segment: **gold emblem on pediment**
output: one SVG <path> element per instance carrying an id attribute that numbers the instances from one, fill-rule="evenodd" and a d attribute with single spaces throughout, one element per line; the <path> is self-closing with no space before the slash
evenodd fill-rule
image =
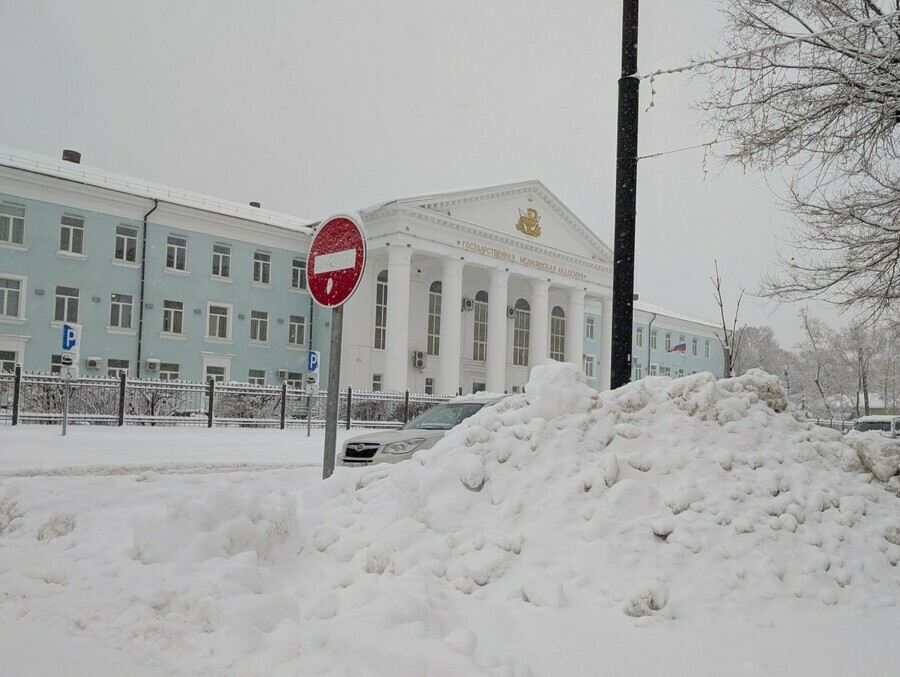
<path id="1" fill-rule="evenodd" d="M 535 208 L 528 208 L 526 212 L 519 209 L 520 216 L 516 224 L 516 229 L 525 234 L 534 237 L 538 237 L 541 235 L 540 220 L 540 216 Z"/>

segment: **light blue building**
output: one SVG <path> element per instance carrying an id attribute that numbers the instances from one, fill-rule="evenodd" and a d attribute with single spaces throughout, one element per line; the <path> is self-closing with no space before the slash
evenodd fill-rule
<path id="1" fill-rule="evenodd" d="M 61 323 L 75 322 L 83 326 L 79 369 L 84 376 L 127 373 L 130 377 L 300 385 L 304 377 L 307 349 L 319 350 L 327 374 L 331 313 L 315 305 L 306 290 L 305 261 L 313 229 L 310 221 L 248 205 L 240 205 L 15 150 L 0 150 L 0 370 L 59 371 Z M 609 382 L 611 250 L 539 181 L 387 201 L 361 212 L 366 227 L 369 258 L 363 281 L 345 310 L 341 384 L 360 390 L 402 390 L 446 394 L 484 389 L 511 392 L 524 388 L 530 369 L 548 358 L 581 363 L 589 384 L 602 390 Z M 722 376 L 722 354 L 713 324 L 635 303 L 633 377 L 657 374 L 675 377 L 705 370 Z"/>

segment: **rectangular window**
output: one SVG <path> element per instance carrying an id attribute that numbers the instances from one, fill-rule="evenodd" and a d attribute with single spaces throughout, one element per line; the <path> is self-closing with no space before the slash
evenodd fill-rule
<path id="1" fill-rule="evenodd" d="M 289 372 L 286 381 L 289 388 L 296 389 L 303 389 L 303 376 L 301 372 Z"/>
<path id="2" fill-rule="evenodd" d="M 115 254 L 114 255 L 116 260 L 126 262 L 136 263 L 137 233 L 137 229 L 129 226 L 119 225 L 116 229 Z"/>
<path id="3" fill-rule="evenodd" d="M 214 366 L 208 365 L 205 370 L 206 381 L 214 380 L 218 383 L 223 383 L 225 379 L 225 367 L 219 366 Z"/>
<path id="4" fill-rule="evenodd" d="M 268 285 L 270 282 L 270 267 L 271 255 L 263 252 L 254 252 L 253 282 Z"/>
<path id="5" fill-rule="evenodd" d="M 291 315 L 289 325 L 289 345 L 305 345 L 306 341 L 306 318 L 302 316 Z"/>
<path id="6" fill-rule="evenodd" d="M 425 394 L 432 395 L 434 394 L 434 378 L 426 377 L 425 382 Z"/>
<path id="7" fill-rule="evenodd" d="M 378 276 L 376 283 L 375 325 L 374 342 L 374 349 L 385 349 L 386 337 L 387 301 L 388 288 L 387 279 L 387 271 L 382 271 Z"/>
<path id="8" fill-rule="evenodd" d="M 433 356 L 440 356 L 440 343 L 442 292 L 433 290 L 429 292 L 429 304 L 427 325 L 427 339 L 426 344 L 427 354 Z"/>
<path id="9" fill-rule="evenodd" d="M 21 317 L 21 300 L 22 280 L 4 277 L 0 277 L 0 317 L 17 318 Z"/>
<path id="10" fill-rule="evenodd" d="M 633 362 L 633 380 L 637 381 L 643 378 L 643 368 L 641 362 L 636 359 Z"/>
<path id="11" fill-rule="evenodd" d="M 6 204 L 0 204 L 0 243 L 16 244 L 20 245 L 24 245 L 25 213 L 25 208 Z"/>
<path id="12" fill-rule="evenodd" d="M 230 278 L 231 246 L 223 244 L 213 244 L 212 275 L 216 277 L 225 278 Z"/>
<path id="13" fill-rule="evenodd" d="M 529 356 L 530 316 L 530 311 L 525 304 L 517 303 L 514 313 L 513 336 L 513 366 L 528 366 Z"/>
<path id="14" fill-rule="evenodd" d="M 650 346 L 651 350 L 657 350 L 658 344 L 657 330 L 651 330 L 650 339 Z"/>
<path id="15" fill-rule="evenodd" d="M 643 348 L 643 328 L 638 327 L 635 331 L 635 346 L 638 348 Z"/>
<path id="16" fill-rule="evenodd" d="M 166 268 L 171 270 L 186 271 L 186 257 L 187 239 L 180 236 L 169 235 L 167 238 L 166 263 Z"/>
<path id="17" fill-rule="evenodd" d="M 661 376 L 667 377 L 671 377 L 672 372 L 671 367 L 666 366 L 662 366 L 661 368 L 660 366 L 660 372 Z"/>
<path id="18" fill-rule="evenodd" d="M 657 364 L 650 364 L 649 367 L 649 375 L 652 376 L 657 376 L 659 372 Z"/>
<path id="19" fill-rule="evenodd" d="M 678 370 L 678 378 L 680 378 L 684 377 L 684 370 L 685 369 L 681 368 L 679 369 Z"/>
<path id="20" fill-rule="evenodd" d="M 173 334 L 183 334 L 183 325 L 184 303 L 177 301 L 165 300 L 163 312 L 163 332 Z"/>
<path id="21" fill-rule="evenodd" d="M 159 379 L 162 381 L 175 381 L 180 379 L 180 365 L 175 363 L 160 363 Z"/>
<path id="22" fill-rule="evenodd" d="M 61 322 L 78 322 L 79 298 L 79 289 L 61 286 L 57 286 L 56 291 L 54 320 Z"/>
<path id="23" fill-rule="evenodd" d="M 595 378 L 595 357 L 592 355 L 583 355 L 583 370 L 587 378 L 591 379 Z"/>
<path id="24" fill-rule="evenodd" d="M 711 351 L 710 350 L 710 342 L 711 341 L 707 340 L 705 341 L 704 354 L 705 358 L 710 358 Z"/>
<path id="25" fill-rule="evenodd" d="M 306 261 L 295 257 L 292 262 L 292 266 L 291 289 L 304 290 L 307 288 L 306 268 Z"/>
<path id="26" fill-rule="evenodd" d="M 667 352 L 671 351 L 672 345 L 672 337 L 671 333 L 666 333 L 665 338 L 665 348 L 666 352 Z"/>
<path id="27" fill-rule="evenodd" d="M 130 295 L 111 293 L 110 320 L 110 326 L 119 328 L 130 329 L 132 325 L 133 305 L 133 296 Z"/>
<path id="28" fill-rule="evenodd" d="M 474 306 L 474 327 L 473 360 L 486 361 L 486 356 L 487 335 L 488 319 L 488 301 L 479 299 L 477 294 Z"/>
<path id="29" fill-rule="evenodd" d="M 248 382 L 250 385 L 261 386 L 265 386 L 265 370 L 254 369 L 250 369 L 248 373 Z"/>
<path id="30" fill-rule="evenodd" d="M 587 317 L 585 320 L 585 339 L 592 341 L 595 339 L 595 319 L 592 317 Z"/>
<path id="31" fill-rule="evenodd" d="M 372 392 L 378 392 L 382 391 L 383 379 L 383 374 L 373 374 L 372 381 Z"/>
<path id="32" fill-rule="evenodd" d="M 17 359 L 17 352 L 10 351 L 0 351 L 0 373 L 14 373 Z"/>
<path id="33" fill-rule="evenodd" d="M 79 217 L 66 216 L 61 216 L 60 237 L 59 251 L 77 254 L 83 254 L 84 244 L 84 219 Z"/>
<path id="34" fill-rule="evenodd" d="M 230 339 L 229 322 L 230 307 L 225 305 L 208 304 L 208 330 L 207 337 L 211 338 L 226 339 Z"/>
<path id="35" fill-rule="evenodd" d="M 113 377 L 120 378 L 123 373 L 128 377 L 129 367 L 129 360 L 115 359 L 107 359 L 107 372 L 108 376 Z"/>
<path id="36" fill-rule="evenodd" d="M 698 356 L 698 346 L 699 342 L 697 338 L 693 338 L 692 341 L 691 352 L 692 350 L 692 356 Z"/>
<path id="37" fill-rule="evenodd" d="M 52 354 L 51 357 L 51 366 L 50 370 L 51 374 L 60 374 L 61 370 L 62 362 L 62 354 Z"/>
<path id="38" fill-rule="evenodd" d="M 268 338 L 268 313 L 264 311 L 251 311 L 250 336 L 250 341 L 267 342 Z"/>

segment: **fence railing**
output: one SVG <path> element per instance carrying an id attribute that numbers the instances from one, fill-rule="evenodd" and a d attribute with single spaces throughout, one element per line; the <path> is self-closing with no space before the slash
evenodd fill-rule
<path id="1" fill-rule="evenodd" d="M 200 383 L 193 382 L 127 379 L 124 375 L 119 377 L 86 377 L 70 383 L 68 422 L 74 424 L 175 426 L 320 427 L 325 425 L 327 391 L 309 395 L 305 391 L 283 383 L 280 387 L 218 382 Z M 24 373 L 18 366 L 14 373 L 0 373 L 0 424 L 60 424 L 63 416 L 64 382 L 58 375 L 43 373 Z M 348 389 L 339 393 L 338 423 L 345 427 L 397 428 L 429 407 L 450 399 L 440 396 L 403 393 L 363 392 Z"/>
<path id="2" fill-rule="evenodd" d="M 832 419 L 826 418 L 809 418 L 807 421 L 823 427 L 828 427 L 839 431 L 843 433 L 849 431 L 854 424 L 853 420 Z"/>

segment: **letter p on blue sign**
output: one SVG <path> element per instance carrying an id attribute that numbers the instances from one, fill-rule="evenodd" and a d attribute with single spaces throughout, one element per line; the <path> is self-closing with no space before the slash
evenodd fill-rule
<path id="1" fill-rule="evenodd" d="M 67 323 L 63 325 L 62 332 L 62 349 L 64 352 L 75 353 L 79 353 L 81 331 L 82 327 L 79 325 Z"/>
<path id="2" fill-rule="evenodd" d="M 311 374 L 315 374 L 319 373 L 320 359 L 320 352 L 311 350 L 308 353 L 308 359 L 307 372 Z"/>

